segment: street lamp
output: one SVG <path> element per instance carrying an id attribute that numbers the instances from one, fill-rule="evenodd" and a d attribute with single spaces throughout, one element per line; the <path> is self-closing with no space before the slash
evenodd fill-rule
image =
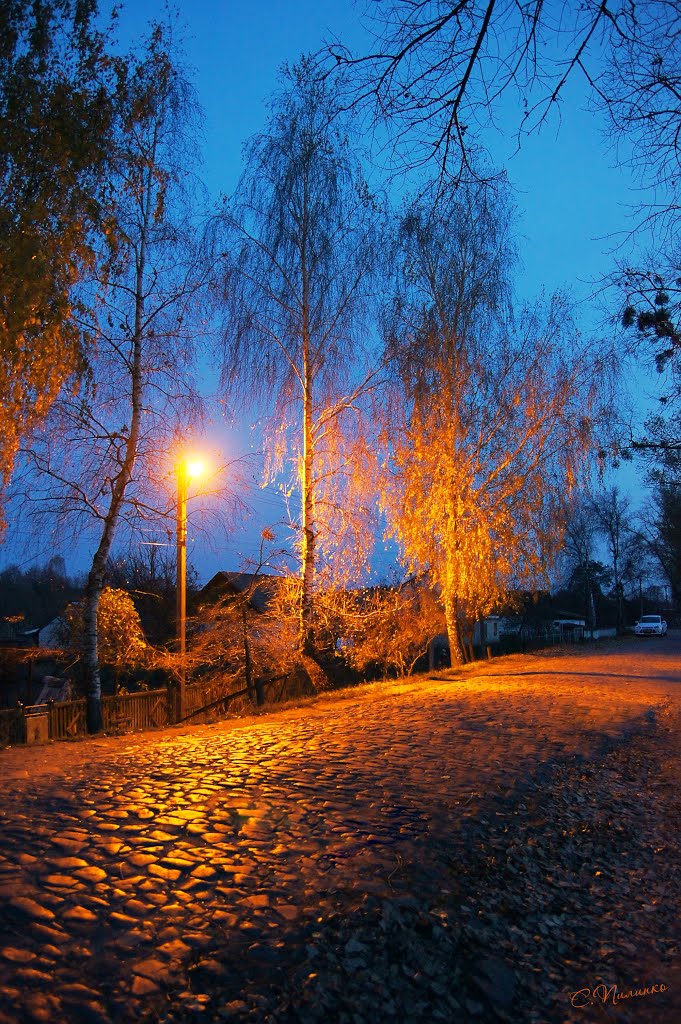
<path id="1" fill-rule="evenodd" d="M 179 653 L 179 687 L 178 720 L 182 720 L 186 713 L 186 668 L 185 663 L 186 641 L 186 571 L 187 497 L 188 485 L 190 481 L 201 477 L 205 471 L 204 465 L 198 458 L 185 456 L 180 458 L 177 468 L 177 539 L 176 578 L 176 623 Z"/>

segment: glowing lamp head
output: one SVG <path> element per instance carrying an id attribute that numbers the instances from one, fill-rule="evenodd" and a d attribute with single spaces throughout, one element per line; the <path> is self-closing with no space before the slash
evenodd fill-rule
<path id="1" fill-rule="evenodd" d="M 199 479 L 206 475 L 206 469 L 205 462 L 198 457 L 190 456 L 185 460 L 184 465 L 186 475 L 188 479 L 193 480 Z"/>

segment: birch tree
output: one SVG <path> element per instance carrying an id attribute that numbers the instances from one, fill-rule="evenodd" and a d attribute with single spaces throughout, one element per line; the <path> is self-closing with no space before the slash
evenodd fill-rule
<path id="1" fill-rule="evenodd" d="M 383 500 L 390 533 L 398 540 L 409 571 L 428 571 L 444 605 L 452 662 L 462 660 L 461 635 L 505 597 L 510 588 L 530 589 L 546 582 L 548 567 L 559 536 L 559 499 L 574 486 L 591 446 L 597 395 L 591 361 L 583 355 L 565 304 L 559 299 L 513 314 L 508 277 L 514 253 L 508 239 L 509 223 L 506 202 L 479 187 L 451 191 L 433 206 L 418 201 L 406 210 L 399 232 L 400 286 L 387 339 L 397 383 L 392 395 L 386 437 L 390 449 Z"/>
<path id="2" fill-rule="evenodd" d="M 142 57 L 115 61 L 117 117 L 113 175 L 110 181 L 110 234 L 103 244 L 88 296 L 92 315 L 81 319 L 81 328 L 92 350 L 87 380 L 78 395 L 65 397 L 56 404 L 45 431 L 34 438 L 28 455 L 31 470 L 41 483 L 31 485 L 33 498 L 80 529 L 95 528 L 95 547 L 83 601 L 83 662 L 88 694 L 88 730 L 101 730 L 101 687 L 98 646 L 97 613 L 113 543 L 122 522 L 130 527 L 152 514 L 159 500 L 152 487 L 170 461 L 169 453 L 179 425 L 186 424 L 194 409 L 190 378 L 196 297 L 203 279 L 187 184 L 192 140 L 186 135 L 196 123 L 191 92 L 168 51 L 166 33 L 154 26 Z"/>
<path id="3" fill-rule="evenodd" d="M 220 294 L 227 315 L 224 355 L 224 382 L 232 396 L 246 406 L 263 399 L 271 403 L 269 473 L 275 475 L 292 463 L 302 511 L 296 530 L 300 564 L 299 650 L 305 655 L 314 654 L 314 597 L 320 562 L 344 541 L 346 551 L 362 556 L 369 538 L 359 530 L 347 541 L 353 526 L 350 492 L 361 462 L 362 400 L 377 381 L 367 343 L 366 323 L 373 255 L 375 207 L 352 154 L 351 142 L 339 122 L 335 96 L 329 84 L 316 77 L 310 60 L 285 71 L 283 92 L 275 97 L 267 130 L 247 144 L 245 172 L 221 222 L 220 244 L 225 251 L 225 271 Z"/>

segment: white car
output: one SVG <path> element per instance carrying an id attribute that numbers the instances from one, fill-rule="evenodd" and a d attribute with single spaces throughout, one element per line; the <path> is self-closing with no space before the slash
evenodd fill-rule
<path id="1" fill-rule="evenodd" d="M 650 614 L 652 615 L 644 615 L 635 625 L 634 630 L 635 636 L 664 636 L 667 632 L 667 624 L 660 615 Z"/>

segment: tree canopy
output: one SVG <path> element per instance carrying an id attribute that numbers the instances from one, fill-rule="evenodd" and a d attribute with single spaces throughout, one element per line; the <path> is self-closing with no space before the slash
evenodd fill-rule
<path id="1" fill-rule="evenodd" d="M 267 130 L 248 143 L 244 175 L 218 226 L 219 243 L 224 252 L 224 270 L 219 297 L 226 319 L 223 378 L 231 397 L 247 401 L 267 395 L 270 403 L 270 470 L 293 469 L 291 487 L 300 505 L 300 519 L 295 524 L 295 540 L 300 559 L 300 646 L 309 654 L 313 646 L 314 593 L 321 552 L 329 557 L 345 548 L 361 557 L 368 545 L 367 531 L 353 530 L 353 485 L 365 449 L 362 445 L 362 400 L 376 379 L 367 342 L 367 308 L 376 240 L 374 229 L 375 210 L 345 128 L 338 119 L 338 99 L 333 84 L 320 78 L 307 58 L 284 74 L 284 89 L 275 98 Z"/>
<path id="2" fill-rule="evenodd" d="M 112 98 L 104 60 L 104 37 L 96 28 L 96 0 L 37 0 L 29 5 L 21 0 L 9 0 L 0 7 L 0 349 L 0 431 L 4 439 L 0 455 L 0 489 L 6 487 L 21 440 L 31 426 L 43 419 L 57 395 L 68 384 L 75 388 L 87 356 L 78 322 L 79 304 L 77 288 L 94 263 L 94 229 L 106 231 L 104 185 L 110 153 Z"/>
<path id="3" fill-rule="evenodd" d="M 334 43 L 328 47 L 331 67 L 352 71 L 349 96 L 353 103 L 370 107 L 376 120 L 389 123 L 388 138 L 408 165 L 437 163 L 443 173 L 456 178 L 479 174 L 474 158 L 485 131 L 503 118 L 520 137 L 540 126 L 559 103 L 571 79 L 580 77 L 591 100 L 605 115 L 604 123 L 617 140 L 623 136 L 634 143 L 633 166 L 648 179 L 678 189 L 681 19 L 679 0 L 658 0 L 654 3 L 632 3 L 627 0 L 531 0 L 521 5 L 514 0 L 382 0 L 367 6 L 366 23 L 374 38 L 370 53 L 355 54 Z"/>
<path id="4" fill-rule="evenodd" d="M 599 365 L 595 348 L 581 347 L 566 304 L 559 299 L 514 313 L 508 283 L 509 261 L 508 222 L 503 198 L 493 203 L 485 185 L 448 190 L 432 207 L 420 200 L 410 206 L 402 220 L 397 252 L 402 276 L 387 338 L 396 379 L 388 425 L 384 505 L 389 528 L 400 544 L 409 571 L 428 571 L 443 600 L 453 660 L 461 660 L 461 634 L 504 599 L 510 587 L 529 589 L 544 584 L 560 532 L 562 498 L 573 487 L 585 464 L 584 454 L 594 445 L 594 428 L 599 415 Z"/>

